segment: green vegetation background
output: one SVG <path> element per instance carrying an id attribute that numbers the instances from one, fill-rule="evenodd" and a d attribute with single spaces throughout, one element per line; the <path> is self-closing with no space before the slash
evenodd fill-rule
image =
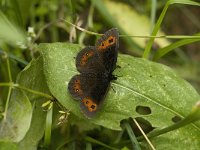
<path id="1" fill-rule="evenodd" d="M 199 17 L 200 9 L 198 1 L 182 0 L 146 1 L 128 0 L 122 1 L 116 0 L 14 0 L 0 0 L 0 127 L 0 150 L 6 150 L 63 149 L 121 149 L 125 150 L 134 149 L 138 150 L 143 149 L 190 149 L 197 150 L 200 146 L 200 107 L 198 102 L 200 98 L 199 94 L 200 90 L 200 51 L 200 24 Z M 75 67 L 75 56 L 85 46 L 94 44 L 99 35 L 93 33 L 102 33 L 116 26 L 120 32 L 120 42 L 119 55 L 117 64 L 122 68 L 117 68 L 113 73 L 120 77 L 112 83 L 102 108 L 95 118 L 89 120 L 81 113 L 78 102 L 71 98 L 67 90 L 67 84 L 71 77 L 78 73 Z M 143 136 L 138 128 L 137 122 L 150 140 L 150 144 Z M 82 29 L 77 30 L 78 25 Z"/>

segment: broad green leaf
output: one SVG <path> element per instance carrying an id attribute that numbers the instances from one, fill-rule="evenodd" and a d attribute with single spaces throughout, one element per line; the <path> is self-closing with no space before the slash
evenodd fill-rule
<path id="1" fill-rule="evenodd" d="M 78 73 L 75 67 L 75 59 L 74 59 L 81 48 L 77 45 L 66 43 L 56 43 L 52 44 L 40 44 L 38 48 L 41 52 L 43 59 L 43 67 L 48 86 L 54 97 L 64 106 L 77 116 L 84 119 L 90 123 L 101 125 L 114 130 L 120 130 L 120 120 L 130 117 L 142 117 L 149 121 L 154 127 L 164 127 L 173 124 L 172 119 L 175 116 L 184 117 L 190 112 L 192 107 L 200 98 L 198 94 L 192 86 L 173 72 L 169 67 L 143 59 L 133 57 L 126 55 L 119 55 L 117 65 L 121 66 L 121 68 L 115 70 L 113 74 L 119 76 L 117 80 L 111 82 L 111 87 L 108 92 L 101 110 L 99 112 L 95 118 L 91 119 L 87 119 L 81 112 L 79 106 L 79 102 L 72 99 L 67 89 L 68 83 L 71 78 Z M 139 106 L 149 107 L 152 112 L 148 115 L 144 115 L 140 114 L 135 110 Z M 199 130 L 199 123 L 196 123 L 191 126 Z"/>
<path id="2" fill-rule="evenodd" d="M 33 60 L 21 71 L 22 72 L 18 75 L 17 79 L 17 83 L 24 87 L 37 91 L 42 92 L 48 94 L 49 94 L 49 92 L 45 79 L 43 72 L 43 62 L 41 57 L 37 58 L 39 59 Z M 32 93 L 26 92 L 27 95 L 31 101 L 38 98 L 42 98 L 40 96 Z"/>
<path id="3" fill-rule="evenodd" d="M 22 139 L 23 139 L 30 126 L 31 119 L 32 115 L 32 109 L 31 104 L 28 98 L 23 91 L 22 91 L 18 89 L 13 89 L 12 92 L 11 98 L 9 102 L 8 110 L 5 117 L 0 121 L 0 141 L 7 141 L 14 142 L 18 142 Z"/>
<path id="4" fill-rule="evenodd" d="M 26 40 L 26 37 L 24 33 L 17 27 L 11 23 L 1 11 L 0 12 L 0 30 L 1 28 L 0 33 L 0 43 L 5 42 L 9 44 L 11 44 L 15 46 L 17 45 L 15 44 L 25 44 Z"/>
<path id="5" fill-rule="evenodd" d="M 147 16 L 140 14 L 133 9 L 133 8 L 126 4 L 122 2 L 109 0 L 91 0 L 106 20 L 112 24 L 112 26 L 117 27 L 120 29 L 121 34 L 137 36 L 146 36 L 150 35 L 150 29 L 151 25 L 150 20 Z M 148 39 L 144 38 L 131 38 L 123 37 L 122 39 L 128 40 L 127 41 L 131 44 L 132 42 L 132 46 L 133 48 L 133 43 L 137 43 L 140 47 L 144 48 Z M 169 43 L 170 42 L 165 39 L 156 39 L 157 44 L 162 47 L 168 45 Z M 159 35 L 163 35 L 163 33 L 159 31 Z"/>
<path id="6" fill-rule="evenodd" d="M 200 69 L 198 60 L 196 61 L 195 61 L 192 63 L 187 64 L 179 66 L 177 64 L 175 72 L 176 71 L 177 73 L 178 74 L 188 81 L 194 86 L 198 93 L 200 93 L 200 84 L 197 83 L 200 83 L 199 72 L 200 74 Z"/>
<path id="7" fill-rule="evenodd" d="M 33 114 L 31 122 L 31 125 L 26 135 L 23 139 L 23 140 L 18 143 L 18 146 L 21 148 L 19 149 L 33 150 L 37 149 L 39 140 L 43 137 L 45 125 L 46 112 L 44 112 L 41 106 L 45 99 L 47 98 L 40 97 L 37 95 L 31 93 L 27 93 L 28 96 L 31 102 L 33 102 Z M 48 94 L 49 92 L 48 88 L 46 84 L 45 79 L 43 72 L 43 64 L 42 59 L 40 56 L 38 59 L 34 60 L 32 60 L 30 64 L 19 74 L 17 81 L 17 83 L 24 87 L 28 88 Z"/>
<path id="8" fill-rule="evenodd" d="M 190 125 L 183 127 L 173 131 L 160 136 L 150 139 L 153 145 L 155 146 L 156 150 L 162 150 L 166 149 L 175 150 L 198 150 L 200 146 L 200 140 L 199 129 L 193 127 L 192 125 Z M 143 143 L 142 145 L 144 146 L 144 144 L 147 146 L 143 149 L 146 150 L 151 150 L 151 149 L 148 144 L 147 144 Z"/>
<path id="9" fill-rule="evenodd" d="M 42 99 L 36 99 L 41 102 L 36 102 L 36 104 L 33 111 L 33 116 L 31 121 L 31 125 L 26 135 L 23 139 L 23 140 L 18 143 L 20 150 L 36 150 L 38 146 L 39 140 L 43 137 L 45 124 L 46 113 L 43 111 L 41 107 L 42 103 Z"/>
<path id="10" fill-rule="evenodd" d="M 0 150 L 20 150 L 15 143 L 5 142 L 0 142 Z"/>

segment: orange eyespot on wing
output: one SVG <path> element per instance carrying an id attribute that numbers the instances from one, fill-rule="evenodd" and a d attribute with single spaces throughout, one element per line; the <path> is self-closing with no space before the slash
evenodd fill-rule
<path id="1" fill-rule="evenodd" d="M 84 90 L 82 86 L 83 82 L 80 76 L 81 75 L 75 75 L 77 76 L 73 76 L 73 77 L 70 81 L 68 85 L 68 89 L 70 93 L 73 97 L 74 98 L 78 100 L 81 100 L 82 99 L 84 94 Z"/>
<path id="2" fill-rule="evenodd" d="M 100 51 L 104 51 L 105 50 L 110 46 L 116 43 L 117 41 L 116 42 L 116 37 L 114 36 L 109 36 L 106 40 L 102 42 L 100 46 L 97 47 L 97 50 Z"/>
<path id="3" fill-rule="evenodd" d="M 83 104 L 87 107 L 88 111 L 91 112 L 96 111 L 97 107 L 97 104 L 93 102 L 90 98 L 86 98 L 82 100 Z"/>
<path id="4" fill-rule="evenodd" d="M 81 91 L 81 86 L 80 79 L 76 79 L 74 82 L 74 87 L 73 85 L 74 92 L 80 95 L 84 94 L 83 93 L 82 89 Z"/>
<path id="5" fill-rule="evenodd" d="M 92 51 L 88 51 L 90 52 L 86 52 L 85 55 L 84 53 L 80 61 L 80 65 L 82 66 L 86 65 L 87 62 L 89 58 L 93 56 L 94 54 L 94 52 Z"/>

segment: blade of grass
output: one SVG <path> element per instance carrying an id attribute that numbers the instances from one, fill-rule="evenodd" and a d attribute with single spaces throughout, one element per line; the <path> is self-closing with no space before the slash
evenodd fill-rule
<path id="1" fill-rule="evenodd" d="M 155 24 L 156 12 L 156 10 L 157 0 L 152 0 L 151 5 L 151 33 L 153 30 L 153 28 Z"/>
<path id="2" fill-rule="evenodd" d="M 65 141 L 59 145 L 56 149 L 56 150 L 60 150 L 64 148 L 63 147 L 73 141 L 74 141 L 74 139 L 70 139 L 66 141 Z"/>
<path id="3" fill-rule="evenodd" d="M 196 38 L 192 39 L 186 39 L 180 40 L 163 48 L 158 49 L 153 58 L 154 61 L 158 61 L 157 60 L 173 50 L 179 47 L 190 44 L 191 43 L 197 42 L 200 41 L 200 38 Z M 195 35 L 198 36 L 200 35 L 200 33 L 198 34 Z"/>
<path id="4" fill-rule="evenodd" d="M 199 3 L 188 0 L 169 0 L 165 5 L 158 19 L 158 21 L 157 21 L 152 33 L 152 36 L 155 36 L 156 36 L 156 35 L 158 32 L 160 28 L 162 22 L 169 6 L 172 4 L 178 3 L 181 4 L 186 4 L 191 5 L 200 6 L 200 4 Z M 143 54 L 143 58 L 146 58 L 147 59 L 150 53 L 151 48 L 153 44 L 155 38 L 154 37 L 152 37 L 148 42 L 144 52 Z"/>
<path id="5" fill-rule="evenodd" d="M 25 66 L 29 63 L 28 62 L 19 58 L 14 55 L 7 53 L 8 57 L 14 60 L 19 62 Z M 6 53 L 2 50 L 0 50 L 0 55 L 3 54 L 4 54 Z"/>
<path id="6" fill-rule="evenodd" d="M 51 133 L 52 121 L 53 107 L 53 106 L 47 111 L 46 122 L 45 130 L 44 143 L 45 147 L 48 147 L 50 145 L 51 139 Z"/>
<path id="7" fill-rule="evenodd" d="M 132 143 L 133 147 L 134 150 L 141 150 L 141 149 L 137 140 L 134 133 L 133 133 L 132 129 L 130 125 L 126 120 L 125 122 L 124 120 L 123 125 L 127 131 L 128 134 Z"/>

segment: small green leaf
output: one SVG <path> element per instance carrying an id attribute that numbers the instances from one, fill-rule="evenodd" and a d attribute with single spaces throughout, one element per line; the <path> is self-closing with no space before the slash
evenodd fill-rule
<path id="1" fill-rule="evenodd" d="M 120 130 L 120 121 L 125 118 L 132 117 L 142 117 L 149 121 L 154 127 L 164 127 L 173 124 L 172 117 L 177 116 L 184 118 L 190 112 L 192 107 L 199 99 L 199 95 L 192 86 L 178 76 L 168 67 L 160 64 L 148 61 L 144 59 L 136 58 L 126 55 L 119 55 L 117 65 L 121 66 L 121 68 L 114 71 L 115 75 L 119 76 L 117 80 L 111 82 L 111 87 L 107 94 L 102 108 L 94 119 L 88 119 L 81 113 L 79 104 L 80 102 L 72 99 L 67 89 L 68 83 L 71 78 L 78 73 L 75 66 L 75 58 L 77 54 L 81 49 L 78 45 L 66 43 L 55 43 L 53 44 L 40 44 L 38 48 L 41 52 L 43 58 L 44 68 L 44 73 L 50 90 L 53 95 L 63 105 L 73 113 L 83 119 L 87 120 L 88 123 L 93 123 L 104 126 L 111 129 Z M 150 108 L 150 114 L 143 115 L 136 111 L 136 109 L 141 106 Z M 198 121 L 193 127 L 198 129 L 200 125 Z"/>

